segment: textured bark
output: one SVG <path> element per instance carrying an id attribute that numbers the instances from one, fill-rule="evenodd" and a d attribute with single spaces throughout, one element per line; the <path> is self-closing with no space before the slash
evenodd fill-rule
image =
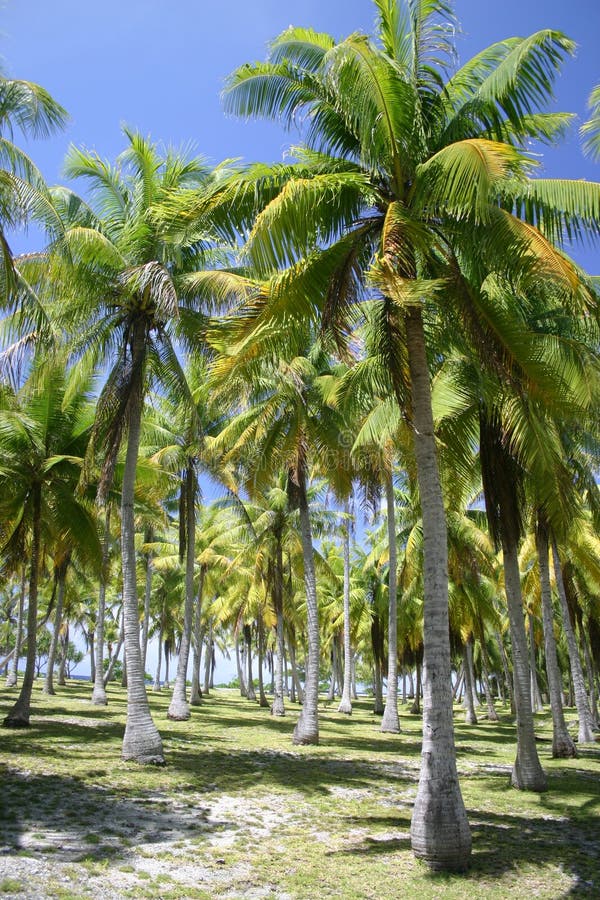
<path id="1" fill-rule="evenodd" d="M 560 558 L 556 542 L 553 538 L 551 543 L 556 584 L 560 601 L 563 625 L 567 643 L 571 674 L 579 721 L 578 728 L 578 740 L 579 744 L 594 742 L 595 738 L 593 717 L 589 706 L 578 647 L 570 616 L 563 578 Z"/>
<path id="2" fill-rule="evenodd" d="M 536 531 L 536 544 L 540 576 L 542 611 L 542 618 L 544 637 L 546 668 L 553 725 L 552 755 L 556 758 L 571 758 L 577 756 L 575 745 L 568 732 L 564 717 L 562 697 L 562 680 L 558 663 L 553 618 L 549 564 L 548 532 L 543 522 L 539 520 Z"/>
<path id="3" fill-rule="evenodd" d="M 465 693 L 464 697 L 465 715 L 465 720 L 467 724 L 474 725 L 478 724 L 477 718 L 473 701 L 474 690 L 473 685 L 473 670 L 472 647 L 472 639 L 471 635 L 463 647 L 463 660 L 465 683 Z"/>
<path id="4" fill-rule="evenodd" d="M 252 701 L 256 701 L 256 694 L 253 682 L 252 653 L 252 630 L 250 624 L 245 624 L 243 629 L 244 639 L 246 650 L 247 674 L 247 698 Z"/>
<path id="5" fill-rule="evenodd" d="M 104 680 L 104 633 L 106 586 L 108 575 L 108 562 L 110 539 L 110 509 L 108 505 L 105 509 L 104 529 L 102 549 L 102 559 L 98 599 L 98 605 L 96 625 L 95 670 L 94 685 L 91 700 L 94 705 L 107 705 L 107 698 Z"/>
<path id="6" fill-rule="evenodd" d="M 27 641 L 26 667 L 20 692 L 17 700 L 8 714 L 3 721 L 3 727 L 28 727 L 30 723 L 31 695 L 35 676 L 37 635 L 37 620 L 38 588 L 41 530 L 41 485 L 34 485 L 32 492 L 32 526 L 31 563 L 28 594 Z"/>
<path id="7" fill-rule="evenodd" d="M 284 645 L 283 598 L 283 563 L 281 533 L 276 531 L 276 544 L 273 592 L 273 601 L 276 618 L 276 641 L 274 675 L 274 693 L 271 714 L 275 716 L 285 716 L 283 673 Z"/>
<path id="8" fill-rule="evenodd" d="M 262 616 L 259 612 L 257 624 L 258 654 L 258 675 L 259 697 L 259 704 L 261 708 L 269 708 L 269 703 L 266 697 L 264 689 L 263 671 L 264 661 L 264 626 Z"/>
<path id="9" fill-rule="evenodd" d="M 194 623 L 193 630 L 194 644 L 192 682 L 190 698 L 190 706 L 200 705 L 202 694 L 200 686 L 200 678 L 201 662 L 203 639 L 201 621 L 204 580 L 206 571 L 206 565 L 201 565 L 200 570 L 198 592 L 194 614 Z"/>
<path id="10" fill-rule="evenodd" d="M 319 739 L 318 714 L 319 664 L 319 627 L 313 545 L 306 491 L 305 473 L 302 469 L 298 474 L 298 503 L 303 556 L 307 614 L 307 654 L 304 701 L 300 715 L 293 732 L 293 744 L 317 744 Z"/>
<path id="11" fill-rule="evenodd" d="M 22 567 L 21 582 L 18 606 L 16 631 L 14 652 L 10 661 L 10 667 L 7 675 L 6 684 L 7 687 L 13 687 L 17 685 L 18 675 L 18 664 L 22 643 L 23 631 L 24 608 L 26 589 L 26 568 L 24 564 Z"/>
<path id="12" fill-rule="evenodd" d="M 193 461 L 190 460 L 185 475 L 185 485 L 186 552 L 184 622 L 179 652 L 176 676 L 172 697 L 167 714 L 168 718 L 174 720 L 187 720 L 190 716 L 190 707 L 187 700 L 186 691 L 186 683 L 190 649 L 195 596 L 194 587 L 196 512 L 195 505 L 197 484 Z"/>
<path id="13" fill-rule="evenodd" d="M 397 705 L 398 701 L 397 621 L 397 560 L 395 506 L 395 500 L 391 468 L 385 479 L 387 521 L 389 556 L 388 594 L 389 601 L 388 614 L 388 660 L 387 689 L 385 705 L 381 727 L 382 732 L 400 733 L 400 727 Z"/>
<path id="14" fill-rule="evenodd" d="M 350 531 L 347 519 L 342 528 L 344 569 L 343 578 L 343 605 L 344 627 L 344 671 L 342 697 L 338 708 L 338 712 L 348 715 L 352 714 L 352 698 L 351 694 L 352 682 L 352 671 L 353 661 L 351 645 L 350 598 Z M 349 514 L 349 508 L 347 503 L 345 513 Z"/>
<path id="15" fill-rule="evenodd" d="M 141 659 L 136 567 L 134 506 L 134 492 L 139 445 L 142 408 L 142 360 L 144 336 L 139 325 L 134 327 L 132 346 L 132 387 L 129 405 L 127 446 L 122 487 L 121 518 L 121 542 L 123 577 L 123 591 L 125 646 L 128 686 L 126 727 L 123 741 L 122 756 L 124 760 L 133 760 L 140 763 L 164 764 L 162 741 L 150 714 Z"/>
<path id="16" fill-rule="evenodd" d="M 537 675 L 534 618 L 531 612 L 528 612 L 528 620 L 530 659 L 530 678 L 531 698 L 532 708 L 533 712 L 541 712 L 543 709 L 543 703 Z"/>
<path id="17" fill-rule="evenodd" d="M 53 632 L 48 655 L 46 674 L 43 689 L 43 693 L 50 695 L 54 695 L 55 691 L 53 683 L 53 676 L 62 621 L 63 608 L 66 584 L 66 579 L 67 565 L 61 565 L 56 573 L 57 581 L 56 603 L 53 627 Z"/>
<path id="18" fill-rule="evenodd" d="M 513 768 L 511 779 L 513 786 L 519 789 L 541 792 L 547 789 L 546 777 L 539 760 L 535 740 L 530 685 L 530 676 L 524 620 L 517 549 L 516 543 L 504 534 L 502 542 L 506 592 L 511 638 L 514 680 L 514 692 L 517 722 L 517 755 Z"/>
<path id="19" fill-rule="evenodd" d="M 153 560 L 152 555 L 149 551 L 146 555 L 146 563 L 143 618 L 141 642 L 142 666 L 145 673 L 146 664 L 150 622 L 150 608 L 152 592 L 153 566 Z M 149 542 L 152 538 L 152 534 L 150 530 L 146 537 Z"/>
<path id="20" fill-rule="evenodd" d="M 451 670 L 448 611 L 447 535 L 445 515 L 436 452 L 428 368 L 421 311 L 414 307 L 405 315 L 406 333 L 411 390 L 414 442 L 423 526 L 424 564 L 424 654 L 423 691 L 424 695 L 422 765 L 411 825 L 411 842 L 414 853 L 435 870 L 462 871 L 468 867 L 471 853 L 471 835 L 458 780 L 452 715 Z"/>

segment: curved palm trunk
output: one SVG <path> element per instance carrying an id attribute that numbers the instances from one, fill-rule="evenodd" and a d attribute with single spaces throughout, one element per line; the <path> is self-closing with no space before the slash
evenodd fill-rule
<path id="1" fill-rule="evenodd" d="M 186 696 L 186 681 L 191 641 L 192 624 L 194 607 L 195 523 L 196 474 L 191 462 L 186 471 L 185 482 L 186 545 L 185 601 L 183 631 L 181 639 L 176 677 L 171 702 L 168 709 L 167 715 L 169 719 L 178 720 L 187 720 L 190 716 L 190 709 Z"/>
<path id="2" fill-rule="evenodd" d="M 562 698 L 562 680 L 558 664 L 553 617 L 549 564 L 549 550 L 547 529 L 539 519 L 536 531 L 536 545 L 540 575 L 542 609 L 546 667 L 553 725 L 552 755 L 556 758 L 569 758 L 577 756 L 575 745 L 568 732 L 564 717 Z"/>
<path id="3" fill-rule="evenodd" d="M 344 650 L 344 675 L 342 697 L 338 708 L 338 712 L 348 715 L 352 714 L 352 699 L 351 695 L 352 683 L 352 670 L 353 662 L 351 644 L 350 599 L 350 531 L 348 521 L 343 526 L 343 554 L 344 566 L 343 579 Z M 349 513 L 348 504 L 346 504 L 345 514 Z"/>
<path id="4" fill-rule="evenodd" d="M 203 590 L 206 566 L 201 564 L 199 578 L 199 584 L 194 617 L 194 628 L 193 626 L 194 644 L 192 682 L 190 701 L 190 706 L 200 705 L 202 694 L 200 687 L 200 675 L 203 637 L 201 624 L 202 608 Z"/>
<path id="5" fill-rule="evenodd" d="M 19 697 L 8 714 L 3 721 L 3 727 L 29 727 L 30 721 L 31 696 L 35 676 L 36 664 L 37 622 L 37 607 L 41 530 L 41 485 L 34 485 L 32 493 L 32 509 L 33 517 L 32 526 L 31 565 L 28 596 L 27 639 L 26 667 Z"/>
<path id="6" fill-rule="evenodd" d="M 96 624 L 95 669 L 94 685 L 91 700 L 94 705 L 107 705 L 107 698 L 104 677 L 104 630 L 106 595 L 106 584 L 108 576 L 108 560 L 110 536 L 110 509 L 107 505 L 105 512 L 105 518 L 102 551 L 102 564 L 99 587 L 97 620 Z"/>
<path id="7" fill-rule="evenodd" d="M 466 711 L 465 714 L 465 720 L 467 724 L 474 725 L 478 724 L 473 698 L 474 694 L 473 675 L 472 640 L 472 636 L 470 636 L 464 646 L 463 655 L 463 664 L 465 684 L 465 693 L 464 702 Z"/>
<path id="8" fill-rule="evenodd" d="M 471 834 L 457 776 L 453 723 L 448 607 L 447 535 L 445 514 L 437 461 L 428 368 L 421 310 L 415 308 L 406 313 L 405 320 L 411 389 L 414 441 L 423 525 L 424 561 L 424 602 L 423 737 L 421 773 L 411 824 L 411 841 L 414 853 L 434 869 L 460 871 L 468 868 L 471 851 Z"/>
<path id="9" fill-rule="evenodd" d="M 62 617 L 66 583 L 67 564 L 62 564 L 57 571 L 57 595 L 52 639 L 50 645 L 47 663 L 47 669 L 43 689 L 43 693 L 54 696 L 55 692 L 53 681 L 53 675 L 59 639 L 60 631 L 62 624 Z"/>
<path id="10" fill-rule="evenodd" d="M 122 750 L 122 759 L 147 764 L 164 764 L 162 741 L 150 713 L 141 658 L 136 566 L 134 508 L 134 492 L 141 426 L 142 404 L 142 381 L 143 335 L 138 327 L 133 338 L 133 372 L 128 423 L 129 428 L 122 488 L 121 525 L 125 651 L 128 684 L 126 725 Z"/>
<path id="11" fill-rule="evenodd" d="M 381 727 L 382 732 L 400 733 L 400 728 L 397 705 L 398 695 L 397 630 L 397 559 L 395 509 L 395 500 L 391 467 L 385 480 L 389 557 L 389 583 L 388 587 L 389 597 L 388 652 L 388 668 L 386 702 Z"/>
<path id="12" fill-rule="evenodd" d="M 319 739 L 318 716 L 319 660 L 319 624 L 312 536 L 306 490 L 305 474 L 302 468 L 298 473 L 298 501 L 304 568 L 304 575 L 307 609 L 307 657 L 304 693 L 304 701 L 300 715 L 293 732 L 293 744 L 317 744 Z"/>
<path id="13" fill-rule="evenodd" d="M 515 541 L 503 534 L 502 543 L 507 603 L 511 638 L 514 680 L 514 692 L 517 722 L 517 754 L 511 778 L 513 786 L 521 790 L 544 791 L 547 787 L 546 777 L 539 760 L 535 740 L 530 685 L 530 675 L 527 650 L 527 640 L 525 632 L 517 548 Z"/>
<path id="14" fill-rule="evenodd" d="M 275 716 L 285 716 L 283 673 L 284 645 L 283 598 L 283 556 L 280 532 L 276 532 L 276 551 L 273 590 L 273 601 L 276 618 L 276 646 L 274 676 L 274 693 L 271 714 Z"/>
<path id="15" fill-rule="evenodd" d="M 24 564 L 22 567 L 21 580 L 17 618 L 17 623 L 14 649 L 10 663 L 10 666 L 6 681 L 6 687 L 13 687 L 17 685 L 18 673 L 18 663 L 22 644 L 23 634 L 23 628 L 24 608 L 26 588 L 26 568 Z"/>
<path id="16" fill-rule="evenodd" d="M 571 673 L 579 721 L 578 730 L 578 743 L 595 742 L 593 717 L 589 706 L 578 648 L 570 616 L 562 572 L 560 558 L 556 541 L 552 537 L 552 549 L 555 577 L 561 608 L 563 627 L 566 636 Z"/>

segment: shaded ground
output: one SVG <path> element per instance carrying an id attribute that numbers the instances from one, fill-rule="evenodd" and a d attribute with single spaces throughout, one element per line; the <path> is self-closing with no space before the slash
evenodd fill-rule
<path id="1" fill-rule="evenodd" d="M 89 704 L 89 685 L 68 685 L 54 698 L 43 697 L 36 686 L 32 727 L 25 731 L 1 730 L 0 895 L 17 898 L 240 898 L 384 900 L 444 897 L 482 898 L 600 896 L 600 747 L 583 748 L 579 760 L 550 761 L 550 745 L 542 740 L 539 747 L 551 788 L 543 796 L 516 792 L 508 784 L 515 739 L 512 721 L 467 727 L 457 709 L 457 746 L 462 788 L 473 832 L 473 866 L 465 876 L 433 876 L 411 856 L 409 836 L 410 818 L 419 771 L 420 719 L 403 712 L 401 735 L 382 735 L 366 701 L 359 702 L 351 718 L 339 716 L 332 707 L 322 713 L 320 746 L 292 749 L 291 738 L 297 707 L 282 720 L 225 690 L 205 699 L 187 723 L 167 721 L 168 693 L 149 695 L 169 760 L 165 769 L 145 768 L 120 761 L 125 696 L 120 688 L 111 687 L 107 709 Z M 0 716 L 12 702 L 14 690 L 0 690 Z M 542 715 L 535 726 L 540 738 L 549 738 L 548 721 Z"/>

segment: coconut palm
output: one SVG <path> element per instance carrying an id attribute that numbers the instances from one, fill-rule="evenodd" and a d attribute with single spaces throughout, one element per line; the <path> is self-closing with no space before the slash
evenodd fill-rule
<path id="1" fill-rule="evenodd" d="M 65 378 L 63 361 L 59 358 L 54 363 L 39 367 L 18 395 L 5 388 L 0 398 L 0 439 L 2 450 L 0 467 L 2 524 L 1 539 L 2 553 L 10 555 L 14 548 L 26 546 L 25 535 L 29 536 L 30 554 L 28 601 L 26 668 L 19 697 L 4 721 L 5 727 L 29 726 L 31 695 L 35 673 L 39 575 L 43 540 L 63 542 L 65 535 L 76 535 L 99 555 L 99 544 L 94 521 L 88 509 L 74 494 L 80 475 L 90 427 L 89 407 L 85 393 L 69 390 Z"/>
<path id="2" fill-rule="evenodd" d="M 74 355 L 81 355 L 90 364 L 107 366 L 109 371 L 98 401 L 92 453 L 101 442 L 106 451 L 99 492 L 102 499 L 112 481 L 117 452 L 123 435 L 127 434 L 121 498 L 121 542 L 128 691 L 128 711 L 122 757 L 142 762 L 163 762 L 162 742 L 149 712 L 140 652 L 134 517 L 134 493 L 144 398 L 151 381 L 191 402 L 191 397 L 173 341 L 176 333 L 180 341 L 196 336 L 203 317 L 196 313 L 190 299 L 183 300 L 178 277 L 184 272 L 206 265 L 211 235 L 206 233 L 177 246 L 168 240 L 158 219 L 151 214 L 166 198 L 181 188 L 206 186 L 212 176 L 202 161 L 172 150 L 164 151 L 137 133 L 125 130 L 128 145 L 114 167 L 93 153 L 71 147 L 64 167 L 69 177 L 87 180 L 92 192 L 92 208 L 74 200 L 70 203 L 71 217 L 62 240 L 55 246 L 55 266 L 62 290 L 61 320 L 74 338 L 71 345 Z"/>

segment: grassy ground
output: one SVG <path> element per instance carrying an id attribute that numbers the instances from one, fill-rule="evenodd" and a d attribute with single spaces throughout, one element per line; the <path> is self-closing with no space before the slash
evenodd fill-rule
<path id="1" fill-rule="evenodd" d="M 550 760 L 550 722 L 542 714 L 536 722 L 540 754 L 549 777 L 549 791 L 543 795 L 515 792 L 508 784 L 515 746 L 515 729 L 507 715 L 500 724 L 466 727 L 457 708 L 456 735 L 461 783 L 473 834 L 473 865 L 464 876 L 433 875 L 410 854 L 409 828 L 420 758 L 420 719 L 402 711 L 402 735 L 381 735 L 367 700 L 357 703 L 351 719 L 337 715 L 334 705 L 322 711 L 319 747 L 292 748 L 291 735 L 298 707 L 279 720 L 229 691 L 215 691 L 184 724 L 167 721 L 168 692 L 149 695 L 169 763 L 164 769 L 144 768 L 119 760 L 125 709 L 125 692 L 111 685 L 108 708 L 92 707 L 89 684 L 74 683 L 47 699 L 36 684 L 31 729 L 0 732 L 3 778 L 0 815 L 0 895 L 37 898 L 269 898 L 285 900 L 428 898 L 600 897 L 600 745 L 581 749 L 579 760 Z M 0 716 L 12 705 L 15 692 L 0 689 Z"/>

